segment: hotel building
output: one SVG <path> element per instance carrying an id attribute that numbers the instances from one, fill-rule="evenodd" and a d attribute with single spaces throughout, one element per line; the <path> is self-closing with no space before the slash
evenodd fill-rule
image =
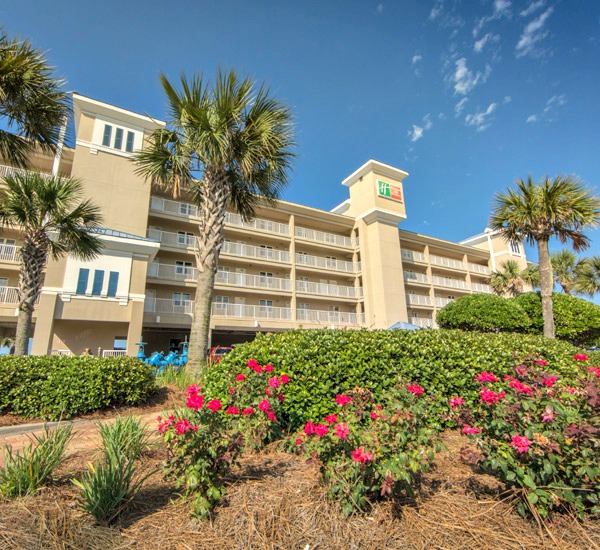
<path id="1" fill-rule="evenodd" d="M 259 207 L 255 220 L 246 223 L 234 212 L 227 213 L 225 235 L 213 296 L 211 328 L 212 345 L 225 345 L 252 339 L 256 333 L 301 328 L 388 328 L 398 321 L 434 328 L 436 312 L 451 300 L 469 293 L 490 293 L 489 274 L 507 259 L 516 259 L 523 268 L 527 262 L 521 243 L 510 243 L 488 230 L 459 244 L 399 229 L 406 216 L 403 186 L 408 173 L 370 159 L 341 183 L 348 188 L 349 198 L 330 212 L 285 201 Z M 35 310 L 32 354 L 80 354 L 86 347 L 105 355 L 136 354 L 139 339 L 147 341 L 147 352 L 173 349 L 188 336 L 192 317 L 196 274 L 194 250 L 198 219 L 197 210 L 184 189 L 177 201 L 136 174 L 130 155 L 143 147 L 149 132 L 164 124 L 157 120 L 74 93 L 75 147 L 64 147 L 55 158 L 41 154 L 31 157 L 31 169 L 80 178 L 84 191 L 101 209 L 104 223 L 99 235 L 104 244 L 103 253 L 91 262 L 68 257 L 49 262 L 40 299 Z M 20 236 L 18 229 L 0 232 L 0 337 L 15 335 Z M 2 164 L 1 176 L 17 169 Z"/>

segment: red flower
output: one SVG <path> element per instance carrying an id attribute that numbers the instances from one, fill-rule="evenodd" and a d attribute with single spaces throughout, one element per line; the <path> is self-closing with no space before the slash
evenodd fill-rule
<path id="1" fill-rule="evenodd" d="M 254 409 L 251 407 L 247 407 L 242 411 L 242 415 L 251 415 L 254 413 Z"/>
<path id="2" fill-rule="evenodd" d="M 315 433 L 316 433 L 316 428 L 315 424 L 309 421 L 305 424 L 304 429 L 304 433 L 305 431 L 306 435 L 311 435 Z"/>
<path id="3" fill-rule="evenodd" d="M 341 423 L 337 425 L 334 427 L 335 435 L 339 438 L 343 440 L 346 440 L 349 434 L 349 430 L 346 424 L 345 423 Z"/>
<path id="4" fill-rule="evenodd" d="M 600 368 L 598 367 L 597 367 L 592 366 L 588 367 L 588 372 L 590 372 L 594 373 L 595 377 L 599 377 L 600 379 Z"/>
<path id="5" fill-rule="evenodd" d="M 281 382 L 279 378 L 277 377 L 271 377 L 268 382 L 271 387 L 275 389 L 279 387 L 281 384 Z"/>
<path id="6" fill-rule="evenodd" d="M 371 413 L 370 411 L 370 417 L 374 420 L 378 418 L 379 418 L 379 416 L 376 412 L 372 411 Z"/>
<path id="7" fill-rule="evenodd" d="M 550 388 L 554 386 L 554 385 L 558 380 L 558 376 L 552 375 L 545 378 L 541 382 L 545 385 Z"/>
<path id="8" fill-rule="evenodd" d="M 277 397 L 280 402 L 284 402 L 285 398 L 285 396 L 281 393 L 280 392 L 277 396 Z"/>
<path id="9" fill-rule="evenodd" d="M 183 434 L 187 431 L 193 428 L 193 426 L 189 423 L 188 419 L 181 419 L 183 420 L 179 420 L 176 424 L 176 432 L 181 435 Z"/>
<path id="10" fill-rule="evenodd" d="M 485 389 L 479 392 L 480 398 L 480 402 L 483 402 L 489 405 L 496 403 L 500 401 L 505 397 L 506 393 L 502 392 L 497 393 L 491 390 Z"/>
<path id="11" fill-rule="evenodd" d="M 277 421 L 276 416 L 274 412 L 269 410 L 268 412 L 267 410 L 267 416 L 270 421 L 275 422 Z"/>
<path id="12" fill-rule="evenodd" d="M 423 394 L 424 393 L 424 389 L 419 385 L 413 384 L 414 385 L 409 385 L 407 386 L 407 390 L 411 393 L 418 396 Z"/>
<path id="13" fill-rule="evenodd" d="M 509 385 L 512 388 L 518 393 L 523 393 L 529 395 L 533 394 L 533 390 L 532 388 L 525 385 L 519 381 L 517 380 L 512 380 Z"/>
<path id="14" fill-rule="evenodd" d="M 247 377 L 243 374 L 238 374 L 236 377 L 236 381 L 238 381 L 240 382 L 245 380 L 246 378 Z"/>
<path id="15" fill-rule="evenodd" d="M 230 406 L 226 409 L 225 414 L 232 415 L 236 415 L 240 414 L 240 412 L 238 408 L 234 406 Z"/>
<path id="16" fill-rule="evenodd" d="M 535 361 L 538 365 L 543 366 L 547 366 L 549 362 L 543 359 L 540 359 Z"/>
<path id="17" fill-rule="evenodd" d="M 562 389 L 568 393 L 572 394 L 576 394 L 577 391 L 576 388 L 570 387 L 565 387 Z"/>
<path id="18" fill-rule="evenodd" d="M 337 422 L 337 418 L 338 418 L 336 414 L 331 414 L 326 416 L 325 415 L 324 421 L 329 424 L 334 424 Z"/>
<path id="19" fill-rule="evenodd" d="M 542 421 L 545 422 L 552 422 L 554 419 L 554 414 L 552 409 L 551 406 L 547 406 L 542 416 Z"/>
<path id="20" fill-rule="evenodd" d="M 449 404 L 451 408 L 456 409 L 461 406 L 464 405 L 465 401 L 463 397 L 454 396 L 449 400 Z"/>
<path id="21" fill-rule="evenodd" d="M 586 361 L 589 359 L 587 355 L 583 354 L 575 354 L 574 357 L 575 360 L 580 361 Z"/>
<path id="22" fill-rule="evenodd" d="M 270 388 L 268 386 L 265 390 L 266 395 L 270 396 L 268 397 L 272 396 L 272 392 Z"/>
<path id="23" fill-rule="evenodd" d="M 217 399 L 212 399 L 214 400 L 209 401 L 207 405 L 207 406 L 211 411 L 215 412 L 219 411 L 222 407 L 222 406 L 221 402 Z"/>
<path id="24" fill-rule="evenodd" d="M 283 374 L 280 376 L 281 383 L 284 385 L 288 383 L 289 383 L 290 379 L 289 375 Z"/>
<path id="25" fill-rule="evenodd" d="M 362 447 L 358 447 L 353 451 L 351 452 L 351 456 L 353 461 L 365 464 L 366 463 L 374 459 L 374 455 L 366 452 L 364 450 Z"/>
<path id="26" fill-rule="evenodd" d="M 235 393 L 235 389 L 233 388 L 229 388 L 228 393 L 231 395 Z"/>
<path id="27" fill-rule="evenodd" d="M 191 385 L 186 389 L 186 393 L 188 393 L 188 395 L 196 394 L 200 392 L 200 388 L 196 385 Z"/>
<path id="28" fill-rule="evenodd" d="M 482 431 L 480 429 L 475 427 L 471 427 L 467 424 L 463 424 L 462 434 L 465 435 L 473 435 L 478 434 Z"/>
<path id="29" fill-rule="evenodd" d="M 303 440 L 301 438 L 297 438 L 296 441 L 296 445 L 299 446 L 303 444 Z"/>
<path id="30" fill-rule="evenodd" d="M 475 376 L 476 380 L 482 383 L 492 382 L 498 382 L 499 380 L 493 373 L 486 371 L 483 372 Z"/>
<path id="31" fill-rule="evenodd" d="M 260 367 L 260 366 L 255 359 L 250 359 L 247 363 L 247 365 L 250 369 L 254 370 L 257 368 L 255 367 Z"/>
<path id="32" fill-rule="evenodd" d="M 186 406 L 193 409 L 197 411 L 202 407 L 204 403 L 204 399 L 202 395 L 195 393 L 191 393 L 188 397 L 186 402 Z"/>
<path id="33" fill-rule="evenodd" d="M 259 404 L 258 409 L 264 412 L 266 412 L 270 410 L 270 404 L 268 400 L 267 399 L 263 399 Z"/>
<path id="34" fill-rule="evenodd" d="M 342 407 L 351 402 L 351 398 L 349 396 L 341 395 L 337 395 L 335 401 L 338 405 Z"/>
<path id="35" fill-rule="evenodd" d="M 324 424 L 318 424 L 315 428 L 315 432 L 319 437 L 323 437 L 324 435 L 328 434 L 329 430 L 327 426 Z"/>
<path id="36" fill-rule="evenodd" d="M 531 443 L 526 436 L 516 435 L 512 437 L 512 441 L 510 444 L 510 446 L 516 449 L 520 454 L 527 453 L 531 444 Z"/>
<path id="37" fill-rule="evenodd" d="M 264 366 L 264 369 L 265 371 L 270 373 L 273 372 L 274 369 L 272 365 L 268 364 Z"/>

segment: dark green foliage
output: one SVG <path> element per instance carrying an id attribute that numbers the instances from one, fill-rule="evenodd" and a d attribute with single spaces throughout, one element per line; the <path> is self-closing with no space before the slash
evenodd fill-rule
<path id="1" fill-rule="evenodd" d="M 511 332 L 523 332 L 530 324 L 528 316 L 516 303 L 496 295 L 474 294 L 462 297 L 450 303 L 438 312 L 436 320 L 440 327 L 452 329 L 473 330 L 484 332 L 504 331 Z"/>
<path id="2" fill-rule="evenodd" d="M 590 345 L 595 342 L 600 335 L 600 306 L 581 298 L 561 293 L 552 294 L 554 316 L 556 327 L 556 337 L 563 339 L 579 345 Z M 530 318 L 531 324 L 529 332 L 541 334 L 543 330 L 541 299 L 539 292 L 530 292 L 507 300 L 520 306 Z"/>
<path id="3" fill-rule="evenodd" d="M 22 416 L 55 420 L 116 405 L 136 405 L 145 401 L 155 390 L 155 384 L 152 368 L 135 358 L 128 357 L 106 358 L 84 357 L 17 356 L 2 356 L 0 360 L 0 411 L 9 412 Z"/>
<path id="4" fill-rule="evenodd" d="M 292 429 L 297 429 L 307 421 L 335 412 L 331 399 L 337 394 L 359 387 L 373 391 L 377 395 L 393 387 L 400 380 L 404 383 L 416 382 L 437 399 L 430 418 L 443 422 L 448 398 L 456 394 L 466 397 L 469 405 L 475 404 L 479 397 L 473 383 L 474 376 L 484 370 L 492 370 L 498 375 L 512 374 L 515 356 L 540 355 L 550 363 L 553 372 L 571 381 L 583 369 L 572 357 L 581 350 L 566 342 L 547 339 L 540 336 L 505 333 L 496 334 L 445 330 L 427 331 L 382 331 L 299 330 L 259 336 L 252 342 L 237 346 L 226 358 L 206 371 L 204 385 L 207 394 L 227 399 L 229 381 L 232 373 L 247 372 L 246 362 L 253 357 L 261 364 L 272 363 L 277 373 L 287 373 L 292 379 L 286 387 L 286 397 L 283 408 Z"/>

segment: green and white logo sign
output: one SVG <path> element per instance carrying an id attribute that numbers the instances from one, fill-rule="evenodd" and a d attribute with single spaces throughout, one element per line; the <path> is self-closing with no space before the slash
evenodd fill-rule
<path id="1" fill-rule="evenodd" d="M 394 185 L 387 182 L 378 179 L 376 183 L 377 187 L 377 192 L 379 196 L 391 199 L 402 203 L 402 191 L 400 186 Z"/>

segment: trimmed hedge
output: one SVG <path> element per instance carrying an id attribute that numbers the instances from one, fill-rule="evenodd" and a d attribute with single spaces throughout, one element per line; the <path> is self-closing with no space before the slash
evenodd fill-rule
<path id="1" fill-rule="evenodd" d="M 0 360 L 0 412 L 10 412 L 21 416 L 51 420 L 65 419 L 77 414 L 90 412 L 110 406 L 121 405 L 136 405 L 145 401 L 156 389 L 152 368 L 139 360 L 131 357 L 99 358 L 94 357 L 2 356 Z"/>
<path id="2" fill-rule="evenodd" d="M 564 341 L 547 339 L 541 336 L 505 333 L 497 334 L 447 330 L 391 331 L 296 330 L 283 333 L 260 335 L 252 342 L 236 346 L 223 360 L 207 369 L 203 380 L 206 394 L 228 401 L 228 382 L 233 374 L 246 372 L 248 360 L 252 358 L 261 364 L 270 363 L 275 367 L 275 376 L 284 372 L 292 378 L 286 389 L 286 397 L 283 407 L 291 428 L 296 429 L 309 420 L 323 417 L 333 411 L 332 397 L 357 386 L 377 393 L 390 389 L 400 381 L 404 383 L 416 382 L 438 399 L 439 408 L 432 413 L 447 411 L 447 399 L 456 394 L 464 396 L 468 404 L 475 406 L 478 401 L 477 390 L 472 378 L 483 370 L 492 370 L 499 376 L 512 373 L 516 358 L 537 353 L 549 362 L 548 371 L 560 375 L 569 382 L 582 372 L 582 367 L 572 357 L 581 350 Z"/>

